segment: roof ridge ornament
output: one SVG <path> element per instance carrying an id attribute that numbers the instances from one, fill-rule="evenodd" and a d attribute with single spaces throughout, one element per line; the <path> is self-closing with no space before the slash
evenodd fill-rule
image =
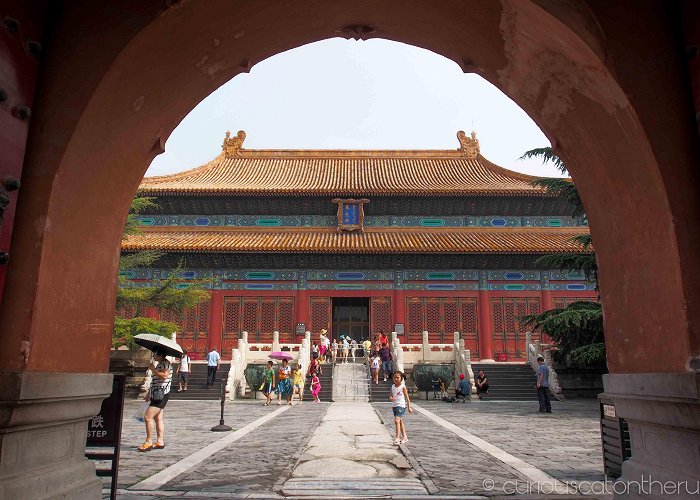
<path id="1" fill-rule="evenodd" d="M 474 131 L 471 132 L 471 138 L 467 136 L 464 131 L 457 131 L 457 137 L 460 143 L 460 150 L 461 154 L 465 156 L 469 159 L 476 159 L 480 153 L 479 141 L 476 137 L 476 132 Z"/>
<path id="2" fill-rule="evenodd" d="M 239 130 L 235 137 L 231 137 L 231 131 L 226 131 L 226 133 L 222 148 L 226 157 L 240 156 L 243 148 L 243 143 L 246 137 L 246 133 L 242 130 Z"/>

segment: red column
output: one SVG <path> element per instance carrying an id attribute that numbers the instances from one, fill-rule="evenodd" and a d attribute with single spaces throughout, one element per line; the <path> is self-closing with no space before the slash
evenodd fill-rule
<path id="1" fill-rule="evenodd" d="M 542 312 L 550 310 L 554 308 L 553 300 L 549 282 L 549 278 L 548 274 L 543 274 L 542 281 L 541 300 L 542 308 Z M 549 336 L 545 334 L 542 334 L 541 339 L 542 342 L 547 343 L 551 340 Z"/>
<path id="2" fill-rule="evenodd" d="M 296 296 L 296 324 L 303 323 L 307 331 L 309 328 L 309 307 L 308 290 L 298 289 Z M 296 336 L 297 342 L 300 342 L 303 337 L 303 334 L 297 334 Z"/>
<path id="3" fill-rule="evenodd" d="M 490 311 L 490 303 L 488 290 L 480 290 L 477 307 L 479 318 L 479 358 L 493 360 L 492 326 L 492 319 Z"/>
<path id="4" fill-rule="evenodd" d="M 541 292 L 542 308 L 542 312 L 549 310 L 554 309 L 553 301 L 552 296 L 551 290 L 547 289 L 543 289 Z"/>
<path id="5" fill-rule="evenodd" d="M 211 294 L 209 313 L 208 350 L 210 350 L 215 347 L 221 354 L 222 337 L 223 333 L 223 292 L 220 290 L 214 290 Z"/>
<path id="6" fill-rule="evenodd" d="M 405 319 L 405 290 L 401 289 L 395 289 L 394 292 L 392 308 L 393 314 L 393 328 L 398 323 L 404 324 L 404 328 L 406 323 Z"/>

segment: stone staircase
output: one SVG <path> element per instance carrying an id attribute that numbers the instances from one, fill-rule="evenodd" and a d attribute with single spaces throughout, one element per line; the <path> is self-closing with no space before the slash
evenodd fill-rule
<path id="1" fill-rule="evenodd" d="M 393 382 L 389 377 L 387 381 L 383 381 L 383 373 L 381 369 L 380 369 L 378 381 L 380 383 L 376 384 L 370 380 L 370 402 L 374 402 L 389 403 L 390 389 Z M 370 372 L 366 369 L 365 371 L 370 378 Z"/>
<path id="2" fill-rule="evenodd" d="M 286 496 L 292 498 L 309 498 L 313 499 L 324 498 L 390 498 L 403 497 L 412 498 L 417 495 L 428 496 L 428 492 L 419 479 L 414 477 L 400 478 L 383 477 L 377 478 L 292 478 L 286 481 L 281 492 Z"/>
<path id="3" fill-rule="evenodd" d="M 327 363 L 322 365 L 322 374 L 318 376 L 321 384 L 321 390 L 319 394 L 319 399 L 323 402 L 333 401 L 333 364 Z M 304 389 L 304 399 L 311 401 L 313 398 L 311 394 L 311 389 L 309 383 Z"/>
<path id="4" fill-rule="evenodd" d="M 479 369 L 483 369 L 489 381 L 490 386 L 489 395 L 483 395 L 484 400 L 528 401 L 537 400 L 537 395 L 535 387 L 535 375 L 533 369 L 525 363 L 487 364 L 472 363 L 472 368 L 476 379 Z M 472 396 L 476 399 L 476 395 Z"/>
<path id="5" fill-rule="evenodd" d="M 214 386 L 208 389 L 206 388 L 207 372 L 207 367 L 206 363 L 192 363 L 189 377 L 188 390 L 178 393 L 178 382 L 177 365 L 173 365 L 173 377 L 172 386 L 169 400 L 216 400 L 220 398 L 221 380 L 227 380 L 230 364 L 221 363 L 217 371 Z"/>
<path id="6" fill-rule="evenodd" d="M 365 365 L 360 363 L 353 363 L 349 362 L 335 365 L 333 396 L 333 401 L 339 402 L 368 402 L 370 397 L 368 386 L 369 379 Z"/>

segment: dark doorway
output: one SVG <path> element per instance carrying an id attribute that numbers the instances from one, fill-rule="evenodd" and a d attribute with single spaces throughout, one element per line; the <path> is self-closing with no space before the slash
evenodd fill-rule
<path id="1" fill-rule="evenodd" d="M 332 321 L 332 330 L 334 338 L 340 338 L 341 335 L 348 335 L 359 343 L 361 339 L 369 337 L 369 311 L 370 299 L 359 297 L 340 297 L 332 299 L 332 308 L 333 312 Z"/>

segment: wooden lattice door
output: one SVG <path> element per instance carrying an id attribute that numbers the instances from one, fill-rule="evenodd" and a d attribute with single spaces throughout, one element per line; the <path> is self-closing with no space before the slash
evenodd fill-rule
<path id="1" fill-rule="evenodd" d="M 371 332 L 373 334 L 381 330 L 388 336 L 392 329 L 392 319 L 391 298 L 387 297 L 372 297 L 371 300 L 370 325 Z"/>
<path id="2" fill-rule="evenodd" d="M 310 300 L 310 330 L 314 339 L 322 328 L 329 331 L 331 336 L 333 336 L 331 324 L 332 313 L 331 308 L 331 301 L 330 297 L 311 297 Z"/>
<path id="3" fill-rule="evenodd" d="M 241 298 L 237 297 L 226 297 L 224 301 L 223 339 L 222 342 L 222 357 L 225 359 L 230 359 L 232 349 L 237 348 L 241 330 Z"/>
<path id="4" fill-rule="evenodd" d="M 295 303 L 293 297 L 245 297 L 241 298 L 226 298 L 225 318 L 230 320 L 230 326 L 225 324 L 224 328 L 225 332 L 224 336 L 232 343 L 239 338 L 242 331 L 247 331 L 249 343 L 272 343 L 274 331 L 280 331 L 280 341 L 289 341 L 294 331 L 294 307 Z M 237 307 L 239 312 L 234 312 Z"/>
<path id="5" fill-rule="evenodd" d="M 161 320 L 172 322 L 179 326 L 179 330 L 177 335 L 178 341 L 194 358 L 201 358 L 206 355 L 208 346 L 207 335 L 209 323 L 209 302 L 204 302 L 195 307 L 186 309 L 182 314 L 168 311 L 161 311 L 159 316 Z"/>
<path id="6" fill-rule="evenodd" d="M 424 328 L 423 313 L 423 304 L 421 298 L 407 298 L 407 309 L 406 343 L 411 344 L 418 344 L 422 343 L 422 332 Z"/>
<path id="7" fill-rule="evenodd" d="M 465 349 L 470 349 L 472 357 L 479 358 L 479 341 L 477 315 L 477 300 L 474 298 L 461 298 L 460 303 L 461 334 L 464 341 Z"/>
<path id="8" fill-rule="evenodd" d="M 491 309 L 493 321 L 493 348 L 496 355 L 504 353 L 511 359 L 521 359 L 525 357 L 525 334 L 526 328 L 522 318 L 529 314 L 537 314 L 540 310 L 540 303 L 539 298 L 529 298 L 518 297 L 514 298 L 491 298 Z"/>

